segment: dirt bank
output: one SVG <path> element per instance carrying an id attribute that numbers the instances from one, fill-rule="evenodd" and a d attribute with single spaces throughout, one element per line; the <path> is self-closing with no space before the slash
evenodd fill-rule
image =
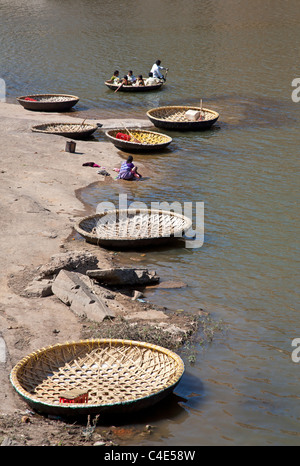
<path id="1" fill-rule="evenodd" d="M 1 389 L 0 393 L 1 435 L 7 430 L 2 426 L 9 423 L 7 416 L 17 416 L 25 411 L 27 407 L 14 391 L 9 381 L 10 370 L 18 361 L 29 353 L 42 347 L 66 341 L 95 336 L 88 322 L 83 322 L 66 306 L 54 296 L 42 298 L 28 297 L 23 292 L 34 272 L 40 265 L 47 263 L 52 256 L 58 253 L 79 249 L 91 252 L 96 255 L 101 267 L 113 265 L 113 254 L 102 249 L 81 241 L 73 241 L 73 227 L 75 219 L 86 214 L 85 206 L 76 198 L 75 191 L 96 181 L 107 182 L 116 175 L 112 168 L 120 166 L 121 158 L 119 152 L 110 142 L 88 141 L 77 141 L 76 154 L 65 152 L 66 139 L 59 136 L 31 132 L 31 125 L 47 122 L 64 122 L 72 120 L 72 115 L 51 114 L 26 111 L 19 105 L 0 103 L 0 140 L 2 152 L 0 164 L 1 227 L 0 270 L 0 334 L 1 342 L 0 375 Z M 131 316 L 131 323 L 146 318 L 148 324 L 155 322 L 184 325 L 181 317 L 164 314 L 164 309 L 153 309 L 151 305 L 132 300 L 130 294 L 114 290 L 113 305 L 118 317 Z M 113 176 L 107 177 L 97 174 L 97 170 L 89 167 L 83 167 L 83 163 L 92 161 L 104 167 Z M 126 120 L 121 121 L 128 127 L 149 127 L 149 122 L 144 120 Z M 100 131 L 113 127 L 118 127 L 119 122 L 115 120 L 93 121 L 104 124 Z M 117 318 L 115 326 L 117 334 L 124 336 L 125 327 Z M 101 328 L 96 327 L 97 337 L 101 336 Z M 106 334 L 114 331 L 106 328 Z M 24 425 L 18 416 L 22 430 Z M 45 424 L 46 432 L 49 427 Z"/>

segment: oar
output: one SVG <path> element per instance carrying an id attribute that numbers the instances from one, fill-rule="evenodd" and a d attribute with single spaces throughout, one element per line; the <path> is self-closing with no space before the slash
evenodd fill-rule
<path id="1" fill-rule="evenodd" d="M 198 119 L 202 119 L 202 98 L 200 101 L 200 118 Z"/>
<path id="2" fill-rule="evenodd" d="M 135 138 L 126 127 L 124 124 L 125 123 L 122 123 L 125 129 L 133 140 L 135 141 L 133 142 L 138 142 L 136 143 L 142 144 L 142 142 Z"/>
<path id="3" fill-rule="evenodd" d="M 114 92 L 116 93 L 123 85 L 123 81 Z"/>
<path id="4" fill-rule="evenodd" d="M 83 125 L 86 120 L 87 119 L 84 119 L 81 124 L 79 128 L 79 132 L 80 131 Z"/>

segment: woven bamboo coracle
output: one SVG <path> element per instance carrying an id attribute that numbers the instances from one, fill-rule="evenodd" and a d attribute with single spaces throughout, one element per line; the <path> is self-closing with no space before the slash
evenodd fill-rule
<path id="1" fill-rule="evenodd" d="M 93 413 L 120 413 L 148 407 L 164 397 L 173 390 L 180 380 L 184 371 L 184 365 L 180 357 L 170 350 L 148 343 L 129 340 L 106 339 L 82 340 L 78 342 L 68 342 L 40 349 L 24 358 L 12 369 L 10 376 L 11 383 L 20 396 L 34 409 L 43 413 L 53 413 L 65 416 Z M 63 403 L 61 398 L 71 398 L 74 392 L 74 399 L 79 394 L 86 394 L 87 401 L 83 403 Z"/>
<path id="2" fill-rule="evenodd" d="M 119 247 L 125 248 L 156 245 L 163 242 L 168 242 L 182 236 L 184 232 L 190 228 L 192 223 L 190 219 L 182 215 L 175 212 L 150 209 L 118 209 L 106 212 L 86 217 L 75 225 L 75 230 L 89 242 L 110 248 Z"/>
<path id="3" fill-rule="evenodd" d="M 181 130 L 202 130 L 210 128 L 215 123 L 219 117 L 218 113 L 212 110 L 206 108 L 183 106 L 167 106 L 165 107 L 160 107 L 152 109 L 147 112 L 147 115 L 150 120 L 155 126 L 168 129 Z M 201 114 L 201 120 L 191 121 L 186 117 L 186 112 L 189 110 L 199 111 Z"/>
<path id="4" fill-rule="evenodd" d="M 122 129 L 116 130 L 110 130 L 105 133 L 108 138 L 116 147 L 129 152 L 134 151 L 145 152 L 149 152 L 161 150 L 168 146 L 172 142 L 172 138 L 164 134 L 151 131 L 142 130 L 136 129 L 132 130 Z M 116 135 L 121 132 L 127 134 L 131 137 L 129 141 L 122 140 L 117 138 Z"/>
<path id="5" fill-rule="evenodd" d="M 72 101 L 72 97 L 71 96 L 61 95 L 38 95 L 34 98 L 39 102 L 53 102 L 57 103 L 62 102 L 67 102 L 71 99 Z"/>
<path id="6" fill-rule="evenodd" d="M 85 139 L 92 135 L 98 128 L 98 126 L 89 124 L 71 123 L 50 123 L 48 124 L 35 125 L 31 128 L 33 132 L 39 132 L 49 134 L 54 134 L 70 138 L 77 139 Z"/>
<path id="7" fill-rule="evenodd" d="M 60 112 L 61 111 L 67 111 L 79 102 L 79 97 L 77 96 L 61 94 L 36 94 L 34 95 L 30 95 L 18 97 L 17 100 L 25 109 L 31 110 Z M 34 100 L 28 100 L 32 98 Z"/>

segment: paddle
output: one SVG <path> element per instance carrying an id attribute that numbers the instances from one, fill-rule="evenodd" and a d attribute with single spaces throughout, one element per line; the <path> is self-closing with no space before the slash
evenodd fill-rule
<path id="1" fill-rule="evenodd" d="M 141 144 L 142 144 L 142 142 L 135 138 L 129 131 L 124 124 L 125 123 L 122 123 L 125 129 L 133 140 L 133 142 L 135 142 Z"/>
<path id="2" fill-rule="evenodd" d="M 116 93 L 123 85 L 123 81 L 114 92 Z"/>
<path id="3" fill-rule="evenodd" d="M 80 131 L 83 125 L 86 120 L 87 119 L 84 119 L 81 124 L 79 128 Z"/>
<path id="4" fill-rule="evenodd" d="M 165 83 L 166 81 L 168 70 L 169 69 L 166 69 L 166 73 L 164 77 L 162 74 L 162 78 L 157 78 L 155 79 L 159 79 L 159 81 Z"/>
<path id="5" fill-rule="evenodd" d="M 202 120 L 202 98 L 200 101 L 200 115 L 199 120 Z"/>

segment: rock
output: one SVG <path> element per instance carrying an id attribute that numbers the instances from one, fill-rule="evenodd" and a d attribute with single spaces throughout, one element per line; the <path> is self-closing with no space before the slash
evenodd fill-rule
<path id="1" fill-rule="evenodd" d="M 99 174 L 105 176 L 110 176 L 110 174 L 105 170 L 100 170 L 96 172 Z"/>
<path id="2" fill-rule="evenodd" d="M 0 446 L 19 446 L 19 444 L 17 442 L 10 438 L 6 436 L 3 440 Z"/>
<path id="3" fill-rule="evenodd" d="M 181 337 L 186 335 L 186 331 L 173 324 L 162 322 L 158 323 L 160 324 L 155 325 L 162 330 L 171 334 L 175 336 L 174 337 L 178 336 Z"/>
<path id="4" fill-rule="evenodd" d="M 92 267 L 97 266 L 98 260 L 94 255 L 88 252 L 76 251 L 66 252 L 57 254 L 51 257 L 50 263 L 44 265 L 39 268 L 38 273 L 37 280 L 41 280 L 48 277 L 57 275 L 62 269 L 67 270 L 73 271 L 84 272 Z"/>
<path id="5" fill-rule="evenodd" d="M 102 288 L 103 292 L 102 292 L 104 300 L 105 299 L 107 299 L 114 300 L 116 296 L 115 294 L 107 290 L 104 289 L 106 288 Z"/>
<path id="6" fill-rule="evenodd" d="M 49 232 L 45 231 L 41 233 L 42 236 L 47 237 L 51 239 L 53 239 L 57 238 L 58 235 L 54 232 Z"/>
<path id="7" fill-rule="evenodd" d="M 133 294 L 132 300 L 136 300 L 143 297 L 143 293 L 139 291 L 135 290 Z"/>
<path id="8" fill-rule="evenodd" d="M 47 297 L 52 295 L 53 294 L 52 289 L 52 281 L 50 280 L 43 279 L 39 281 L 35 280 L 31 283 L 25 288 L 25 292 L 27 296 L 36 297 Z"/>
<path id="9" fill-rule="evenodd" d="M 3 338 L 0 333 L 0 363 L 5 363 L 7 359 L 7 349 L 6 344 L 4 338 Z"/>
<path id="10" fill-rule="evenodd" d="M 86 285 L 89 288 L 98 296 L 100 296 L 100 299 L 106 300 L 108 299 L 112 300 L 115 299 L 116 294 L 97 283 L 95 287 L 95 281 L 88 276 L 83 274 L 80 274 L 80 278 Z"/>
<path id="11" fill-rule="evenodd" d="M 114 312 L 109 309 L 101 298 L 93 292 L 91 288 L 85 282 L 85 277 L 78 273 L 65 270 L 61 270 L 52 285 L 52 291 L 62 302 L 71 307 L 71 310 L 77 315 L 81 317 L 85 317 L 89 320 L 97 322 L 101 322 L 108 318 L 114 318 L 115 316 Z"/>
<path id="12" fill-rule="evenodd" d="M 154 428 L 155 430 L 155 426 L 151 425 L 146 425 L 145 428 L 145 430 L 151 432 L 149 431 L 153 431 Z"/>
<path id="13" fill-rule="evenodd" d="M 203 316 L 209 316 L 209 312 L 202 309 L 199 309 L 197 313 L 198 315 Z"/>
<path id="14" fill-rule="evenodd" d="M 159 281 L 159 277 L 157 276 L 155 271 L 150 271 L 146 268 L 119 268 L 100 269 L 92 270 L 87 270 L 86 273 L 89 277 L 94 279 L 100 282 L 108 285 L 131 286 L 143 286 L 160 282 Z"/>
<path id="15" fill-rule="evenodd" d="M 153 310 L 145 310 L 134 312 L 128 313 L 130 314 L 123 316 L 124 320 L 129 321 L 134 321 L 132 320 L 138 321 L 142 320 L 147 321 L 160 321 L 168 319 L 168 316 L 161 311 L 152 309 Z"/>
<path id="16" fill-rule="evenodd" d="M 30 419 L 29 416 L 24 415 L 23 417 L 22 415 L 21 422 L 24 423 L 30 423 Z"/>

